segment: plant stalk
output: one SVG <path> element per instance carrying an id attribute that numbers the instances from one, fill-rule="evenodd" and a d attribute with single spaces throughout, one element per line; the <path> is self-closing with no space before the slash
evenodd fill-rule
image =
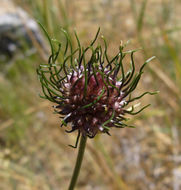
<path id="1" fill-rule="evenodd" d="M 79 174 L 83 158 L 85 150 L 86 145 L 87 137 L 82 135 L 81 138 L 80 142 L 79 149 L 76 162 L 75 166 L 71 180 L 68 190 L 74 190 L 74 188 L 76 184 Z"/>

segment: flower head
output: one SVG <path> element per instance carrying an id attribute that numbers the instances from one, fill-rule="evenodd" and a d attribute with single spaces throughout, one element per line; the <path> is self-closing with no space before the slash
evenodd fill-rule
<path id="1" fill-rule="evenodd" d="M 111 60 L 107 54 L 107 43 L 103 36 L 104 48 L 100 45 L 95 45 L 100 29 L 99 29 L 94 39 L 87 48 L 81 46 L 79 39 L 76 33 L 75 34 L 78 48 L 74 50 L 73 49 L 69 34 L 63 30 L 66 38 L 66 43 L 65 48 L 61 51 L 61 44 L 58 42 L 59 48 L 55 53 L 52 41 L 47 34 L 52 49 L 52 53 L 47 64 L 40 65 L 37 71 L 41 82 L 44 95 L 45 98 L 55 103 L 55 112 L 61 115 L 62 121 L 61 126 L 67 126 L 70 122 L 71 126 L 71 130 L 65 132 L 69 132 L 78 131 L 78 138 L 80 134 L 93 138 L 98 133 L 105 133 L 109 134 L 110 128 L 114 127 L 119 128 L 123 128 L 129 126 L 124 122 L 126 122 L 128 114 L 134 115 L 140 112 L 150 105 L 145 106 L 135 113 L 133 104 L 130 109 L 126 109 L 128 105 L 135 100 L 139 99 L 146 94 L 156 94 L 154 93 L 146 92 L 137 97 L 132 98 L 131 95 L 135 89 L 143 73 L 143 70 L 146 64 L 154 58 L 154 57 L 147 60 L 141 67 L 139 72 L 135 73 L 134 53 L 138 50 L 124 51 L 124 46 L 120 45 L 117 53 Z M 124 56 L 130 56 L 130 69 L 126 74 L 123 64 Z M 59 53 L 61 58 L 58 61 Z"/>

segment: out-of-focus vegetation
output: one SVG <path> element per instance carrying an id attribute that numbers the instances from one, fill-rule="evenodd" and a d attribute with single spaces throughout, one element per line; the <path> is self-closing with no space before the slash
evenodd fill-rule
<path id="1" fill-rule="evenodd" d="M 99 26 L 108 40 L 109 48 L 109 56 L 113 55 L 121 40 L 126 41 L 131 39 L 128 49 L 143 47 L 143 50 L 136 54 L 137 68 L 141 65 L 146 58 L 156 55 L 157 59 L 149 64 L 137 91 L 137 95 L 145 91 L 160 90 L 159 96 L 144 96 L 144 103 L 152 103 L 150 107 L 137 117 L 129 121 L 138 127 L 134 129 L 112 129 L 112 137 L 104 135 L 99 136 L 94 140 L 89 140 L 82 169 L 77 187 L 80 190 L 102 189 L 107 190 L 138 190 L 142 189 L 159 190 L 181 190 L 181 144 L 180 140 L 181 132 L 181 40 L 181 17 L 180 13 L 181 5 L 180 0 L 130 0 L 126 1 L 116 0 L 65 0 L 23 0 L 14 0 L 15 5 L 23 7 L 35 20 L 40 21 L 48 31 L 52 38 L 56 38 L 64 44 L 64 39 L 59 27 L 63 27 L 71 33 L 76 29 L 83 44 L 89 43 Z M 53 109 L 50 103 L 39 98 L 40 86 L 36 74 L 36 67 L 48 59 L 49 45 L 45 45 L 44 50 L 33 40 L 37 52 L 28 56 L 15 56 L 11 62 L 0 62 L 0 184 L 0 189 L 5 190 L 39 190 L 63 190 L 67 188 L 75 161 L 77 151 L 66 145 L 75 143 L 76 135 L 69 135 L 59 128 L 60 120 L 57 115 L 52 115 Z"/>

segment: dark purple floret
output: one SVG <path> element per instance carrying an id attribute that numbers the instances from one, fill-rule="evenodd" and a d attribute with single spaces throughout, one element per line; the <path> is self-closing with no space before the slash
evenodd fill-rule
<path id="1" fill-rule="evenodd" d="M 120 92 L 119 94 L 119 89 L 121 85 L 121 82 L 116 82 L 112 75 L 107 78 L 114 87 L 113 87 L 108 84 L 104 83 L 102 76 L 99 72 L 95 72 L 95 76 L 90 72 L 89 80 L 87 82 L 87 88 L 85 94 L 85 78 L 83 69 L 77 69 L 79 70 L 68 75 L 67 79 L 63 81 L 64 85 L 63 89 L 67 98 L 63 102 L 65 103 L 60 107 L 56 109 L 60 114 L 65 115 L 64 122 L 67 123 L 71 122 L 72 127 L 72 131 L 79 129 L 81 133 L 90 137 L 94 137 L 98 132 L 107 132 L 107 128 L 114 126 L 116 119 L 120 114 L 124 115 L 124 111 L 123 108 L 126 102 L 123 98 L 124 93 Z M 104 75 L 109 75 L 108 70 Z M 103 124 L 107 121 L 106 125 Z"/>

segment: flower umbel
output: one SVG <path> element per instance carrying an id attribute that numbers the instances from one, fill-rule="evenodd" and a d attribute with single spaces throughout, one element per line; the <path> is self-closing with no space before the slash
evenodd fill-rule
<path id="1" fill-rule="evenodd" d="M 44 28 L 44 30 L 50 42 L 52 53 L 49 58 L 48 63 L 40 65 L 37 71 L 42 87 L 44 95 L 43 97 L 55 103 L 56 103 L 55 112 L 61 115 L 62 121 L 61 126 L 66 126 L 69 122 L 71 125 L 71 130 L 66 130 L 67 134 L 77 130 L 78 132 L 78 136 L 75 148 L 77 145 L 80 134 L 93 138 L 98 133 L 105 133 L 110 134 L 109 132 L 112 127 L 120 128 L 131 127 L 125 123 L 129 114 L 134 115 L 140 112 L 150 105 L 147 105 L 135 112 L 133 104 L 130 109 L 125 108 L 132 102 L 139 99 L 147 94 L 154 94 L 156 93 L 146 92 L 137 97 L 132 98 L 131 95 L 137 86 L 140 79 L 143 73 L 143 70 L 147 63 L 153 59 L 154 57 L 147 60 L 140 68 L 139 72 L 135 73 L 134 53 L 138 50 L 124 51 L 124 45 L 120 45 L 117 53 L 114 57 L 110 59 L 107 53 L 107 45 L 106 40 L 102 37 L 104 45 L 95 45 L 100 31 L 100 29 L 98 29 L 96 36 L 89 46 L 85 48 L 81 46 L 78 36 L 75 31 L 75 36 L 77 44 L 77 49 L 73 49 L 71 40 L 69 35 L 66 31 L 62 30 L 66 38 L 65 48 L 61 49 L 61 43 L 51 40 Z M 123 64 L 124 56 L 130 56 L 130 70 L 126 73 Z M 58 51 L 54 50 L 53 42 L 58 43 Z"/>

